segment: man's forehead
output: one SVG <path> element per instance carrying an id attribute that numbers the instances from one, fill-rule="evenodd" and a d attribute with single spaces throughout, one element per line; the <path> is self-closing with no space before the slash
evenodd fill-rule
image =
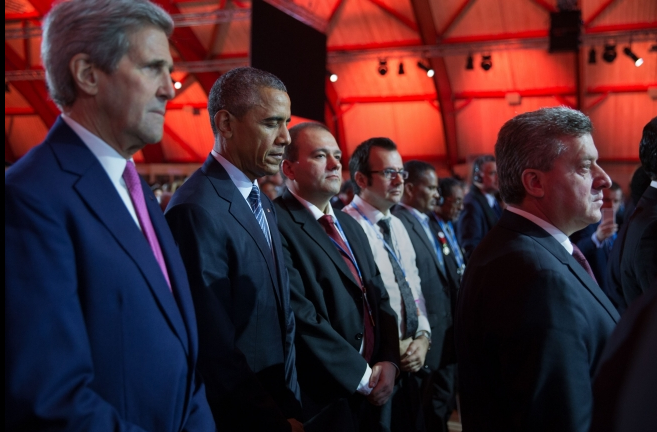
<path id="1" fill-rule="evenodd" d="M 368 157 L 371 168 L 373 163 L 381 163 L 386 166 L 381 168 L 394 167 L 400 167 L 403 165 L 401 156 L 398 151 L 394 150 L 389 150 L 379 147 L 372 147 L 370 151 L 369 158 Z"/>
<path id="2" fill-rule="evenodd" d="M 298 144 L 301 150 L 310 153 L 322 151 L 327 151 L 333 153 L 341 151 L 335 139 L 331 133 L 321 128 L 309 127 L 299 132 L 298 139 Z"/>

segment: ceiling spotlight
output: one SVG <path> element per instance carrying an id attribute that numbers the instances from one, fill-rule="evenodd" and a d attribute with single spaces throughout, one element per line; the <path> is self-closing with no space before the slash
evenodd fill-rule
<path id="1" fill-rule="evenodd" d="M 602 57 L 606 62 L 610 63 L 614 61 L 617 55 L 616 50 L 616 46 L 611 44 L 607 44 L 604 48 L 604 53 L 603 51 Z"/>
<path id="2" fill-rule="evenodd" d="M 378 73 L 383 76 L 388 72 L 387 60 L 385 59 L 379 59 Z"/>
<path id="3" fill-rule="evenodd" d="M 589 52 L 588 57 L 588 64 L 596 64 L 596 53 L 595 48 L 592 47 Z"/>
<path id="4" fill-rule="evenodd" d="M 466 70 L 473 70 L 474 68 L 473 62 L 473 58 L 472 54 L 468 54 L 467 60 L 466 63 Z"/>
<path id="5" fill-rule="evenodd" d="M 626 55 L 631 58 L 634 62 L 635 66 L 638 67 L 642 65 L 644 61 L 634 53 L 632 51 L 629 47 L 625 47 L 623 51 L 625 55 Z"/>
<path id="6" fill-rule="evenodd" d="M 492 64 L 491 55 L 482 55 L 481 68 L 485 71 L 487 71 L 491 69 L 492 68 Z"/>
<path id="7" fill-rule="evenodd" d="M 173 85 L 176 90 L 177 90 L 181 89 L 182 85 L 182 83 L 177 81 L 174 81 Z"/>
<path id="8" fill-rule="evenodd" d="M 429 66 L 426 65 L 420 61 L 418 61 L 417 66 L 426 72 L 427 76 L 431 78 L 432 77 L 433 77 L 435 73 L 433 69 Z"/>
<path id="9" fill-rule="evenodd" d="M 649 52 L 657 52 L 657 43 L 650 46 L 652 47 L 649 48 Z"/>
<path id="10" fill-rule="evenodd" d="M 404 75 L 405 73 L 404 66 L 403 62 L 400 62 L 399 65 L 398 70 L 398 74 L 400 75 Z"/>
<path id="11" fill-rule="evenodd" d="M 326 74 L 329 78 L 330 82 L 336 82 L 338 79 L 338 75 L 335 73 L 331 71 L 327 70 L 326 73 Z"/>

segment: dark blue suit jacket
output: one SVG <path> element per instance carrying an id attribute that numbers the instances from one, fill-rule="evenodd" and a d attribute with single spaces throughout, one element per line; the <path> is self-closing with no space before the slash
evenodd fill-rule
<path id="1" fill-rule="evenodd" d="M 200 351 L 199 368 L 206 384 L 208 399 L 217 423 L 231 430 L 267 431 L 290 430 L 286 418 L 301 416 L 295 362 L 294 337 L 295 320 L 290 307 L 289 283 L 273 205 L 265 195 L 260 195 L 271 233 L 273 253 L 250 207 L 221 165 L 210 154 L 205 163 L 173 194 L 165 215 L 180 249 L 188 274 L 199 326 Z"/>
<path id="2" fill-rule="evenodd" d="M 463 247 L 465 260 L 468 260 L 476 247 L 497 222 L 499 218 L 498 217 L 488 203 L 484 194 L 474 184 L 464 198 L 464 207 L 459 217 L 457 232 L 459 244 Z"/>
<path id="3" fill-rule="evenodd" d="M 467 265 L 458 300 L 455 325 L 462 419 L 464 430 L 481 431 L 588 431 L 592 406 L 591 382 L 606 341 L 619 318 L 617 311 L 600 288 L 559 242 L 539 226 L 516 214 L 505 211 L 501 219 L 475 251 Z"/>
<path id="4" fill-rule="evenodd" d="M 146 183 L 142 183 L 149 213 L 166 262 L 172 287 L 172 294 L 148 244 L 98 160 L 78 136 L 59 118 L 43 142 L 5 172 L 5 430 L 96 430 L 205 431 L 214 429 L 214 424 L 199 377 L 195 372 L 198 344 L 193 306 L 182 260 L 156 200 Z"/>

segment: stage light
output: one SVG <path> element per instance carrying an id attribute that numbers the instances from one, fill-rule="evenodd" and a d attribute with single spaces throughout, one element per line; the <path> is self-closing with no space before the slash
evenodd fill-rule
<path id="1" fill-rule="evenodd" d="M 617 55 L 616 50 L 616 46 L 611 44 L 607 44 L 604 48 L 604 51 L 602 55 L 603 60 L 604 60 L 609 63 L 613 62 L 616 58 Z"/>
<path id="2" fill-rule="evenodd" d="M 177 90 L 181 89 L 182 85 L 182 83 L 177 81 L 174 81 L 173 85 L 176 90 Z"/>
<path id="3" fill-rule="evenodd" d="M 596 64 L 596 53 L 595 48 L 592 47 L 589 52 L 588 57 L 588 64 Z"/>
<path id="4" fill-rule="evenodd" d="M 385 59 L 379 59 L 378 73 L 383 76 L 388 72 L 387 60 Z"/>
<path id="5" fill-rule="evenodd" d="M 427 76 L 431 78 L 432 77 L 434 76 L 435 72 L 431 67 L 426 65 L 420 61 L 418 61 L 417 64 L 418 67 L 426 72 Z"/>
<path id="6" fill-rule="evenodd" d="M 335 73 L 328 70 L 326 70 L 326 74 L 329 78 L 330 82 L 336 82 L 338 79 L 338 75 Z"/>
<path id="7" fill-rule="evenodd" d="M 400 62 L 399 65 L 398 70 L 398 74 L 400 75 L 404 75 L 405 73 L 404 66 L 403 62 Z"/>
<path id="8" fill-rule="evenodd" d="M 473 62 L 473 58 L 472 54 L 468 54 L 468 56 L 466 62 L 466 70 L 473 70 L 474 68 Z"/>
<path id="9" fill-rule="evenodd" d="M 487 71 L 491 69 L 492 68 L 492 64 L 491 55 L 482 55 L 481 68 L 485 71 Z"/>
<path id="10" fill-rule="evenodd" d="M 623 51 L 625 55 L 626 55 L 631 58 L 634 62 L 635 66 L 637 67 L 641 66 L 644 62 L 642 58 L 638 57 L 630 48 L 631 47 L 625 47 Z"/>

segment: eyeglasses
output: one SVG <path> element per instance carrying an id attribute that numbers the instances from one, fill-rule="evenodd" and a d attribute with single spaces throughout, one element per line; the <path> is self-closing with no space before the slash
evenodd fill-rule
<path id="1" fill-rule="evenodd" d="M 403 180 L 407 179 L 409 174 L 408 171 L 403 170 L 399 170 L 399 171 L 390 168 L 388 169 L 381 170 L 375 171 L 370 171 L 370 173 L 381 173 L 387 179 L 391 180 L 397 178 L 397 176 L 400 176 Z"/>

